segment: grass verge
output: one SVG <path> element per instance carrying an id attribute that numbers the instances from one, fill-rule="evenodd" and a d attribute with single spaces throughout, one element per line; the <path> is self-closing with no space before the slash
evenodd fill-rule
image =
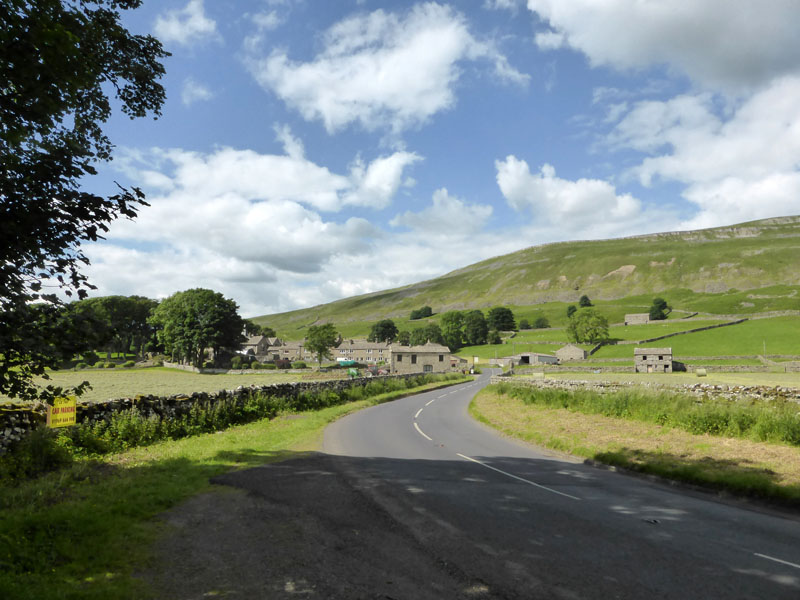
<path id="1" fill-rule="evenodd" d="M 500 392 L 493 386 L 482 391 L 470 404 L 470 412 L 476 419 L 512 437 L 604 463 L 703 486 L 743 496 L 760 498 L 800 508 L 800 449 L 788 445 L 764 443 L 746 439 L 695 434 L 661 425 L 596 414 L 585 414 L 567 409 L 528 403 Z"/>
<path id="2" fill-rule="evenodd" d="M 362 408 L 438 387 L 452 385 L 460 381 L 445 381 L 426 385 L 410 390 L 398 390 L 370 398 L 319 410 L 283 415 L 271 420 L 266 419 L 214 433 L 173 441 L 166 441 L 93 460 L 82 460 L 63 470 L 14 486 L 0 486 L 0 599 L 147 598 L 151 594 L 133 574 L 148 564 L 149 547 L 163 527 L 154 517 L 193 495 L 211 489 L 209 478 L 229 470 L 285 459 L 317 448 L 325 426 L 336 419 Z"/>

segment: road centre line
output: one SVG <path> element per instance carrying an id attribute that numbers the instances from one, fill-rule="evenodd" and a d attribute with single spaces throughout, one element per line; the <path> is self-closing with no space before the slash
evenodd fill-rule
<path id="1" fill-rule="evenodd" d="M 435 399 L 432 399 L 428 402 L 424 405 L 427 406 L 428 406 L 435 401 L 436 398 L 433 398 Z"/>
<path id="2" fill-rule="evenodd" d="M 427 435 L 421 430 L 416 422 L 415 421 L 414 426 L 419 434 L 426 438 L 427 440 L 432 441 L 433 441 L 432 438 Z"/>
<path id="3" fill-rule="evenodd" d="M 582 499 L 556 490 L 555 490 L 534 482 L 499 469 L 485 463 L 459 453 L 456 454 L 464 459 L 478 464 L 514 479 L 518 480 L 538 488 L 563 496 L 576 500 L 580 500 Z"/>
<path id="4" fill-rule="evenodd" d="M 414 419 L 416 419 L 420 416 L 419 415 L 423 410 L 423 408 L 420 408 L 417 412 L 414 417 Z"/>
<path id="5" fill-rule="evenodd" d="M 793 567 L 793 568 L 800 569 L 800 565 L 795 563 L 790 562 L 759 553 L 754 553 L 754 555 L 759 557 L 779 563 Z"/>

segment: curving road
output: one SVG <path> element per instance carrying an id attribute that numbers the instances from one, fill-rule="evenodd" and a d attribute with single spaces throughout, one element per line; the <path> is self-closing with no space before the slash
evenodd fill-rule
<path id="1" fill-rule="evenodd" d="M 325 432 L 323 449 L 354 488 L 381 508 L 441 565 L 467 575 L 475 584 L 463 597 L 573 598 L 800 599 L 800 522 L 794 518 L 715 501 L 712 497 L 589 466 L 580 462 L 508 440 L 472 420 L 466 412 L 470 399 L 490 379 L 487 373 L 473 382 L 422 394 L 360 411 L 331 425 Z"/>

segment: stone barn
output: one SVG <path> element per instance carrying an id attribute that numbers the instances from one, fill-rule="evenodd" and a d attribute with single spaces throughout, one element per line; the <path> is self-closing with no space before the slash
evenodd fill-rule
<path id="1" fill-rule="evenodd" d="M 555 355 L 551 355 L 539 353 L 527 353 L 522 353 L 513 357 L 514 361 L 517 365 L 550 364 L 558 364 L 558 359 Z"/>
<path id="2" fill-rule="evenodd" d="M 585 360 L 588 354 L 587 351 L 573 344 L 568 344 L 556 350 L 555 354 L 558 359 L 559 363 L 576 360 Z"/>
<path id="3" fill-rule="evenodd" d="M 633 314 L 626 314 L 624 320 L 624 325 L 647 324 L 650 322 L 649 313 L 635 313 Z"/>
<path id="4" fill-rule="evenodd" d="M 635 372 L 640 373 L 673 373 L 673 357 L 671 348 L 634 348 L 634 362 Z"/>
<path id="5" fill-rule="evenodd" d="M 429 342 L 421 346 L 404 346 L 392 345 L 391 350 L 391 370 L 392 374 L 415 373 L 436 373 L 449 372 L 451 368 L 451 355 L 448 347 Z"/>

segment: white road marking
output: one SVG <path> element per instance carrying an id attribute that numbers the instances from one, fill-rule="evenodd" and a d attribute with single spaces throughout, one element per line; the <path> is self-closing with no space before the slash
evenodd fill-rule
<path id="1" fill-rule="evenodd" d="M 478 464 L 512 478 L 529 484 L 535 487 L 563 496 L 576 500 L 580 500 L 580 498 L 555 490 L 534 482 L 504 471 L 470 457 L 469 457 L 459 453 L 456 454 L 464 459 Z"/>
<path id="2" fill-rule="evenodd" d="M 443 394 L 437 397 L 438 398 L 442 398 L 446 396 L 448 394 Z"/>
<path id="3" fill-rule="evenodd" d="M 428 402 L 424 405 L 427 406 L 428 406 L 435 401 L 436 398 L 433 398 L 435 399 L 432 399 Z"/>
<path id="4" fill-rule="evenodd" d="M 421 430 L 416 422 L 415 421 L 414 426 L 419 434 L 426 438 L 427 440 L 432 441 L 433 441 L 432 438 L 427 435 Z"/>
<path id="5" fill-rule="evenodd" d="M 766 555 L 758 553 L 754 553 L 754 555 L 759 557 L 779 563 L 793 567 L 800 570 L 800 565 Z"/>
<path id="6" fill-rule="evenodd" d="M 420 408 L 417 412 L 414 417 L 414 419 L 416 419 L 420 416 L 419 415 L 423 410 L 423 408 Z"/>

